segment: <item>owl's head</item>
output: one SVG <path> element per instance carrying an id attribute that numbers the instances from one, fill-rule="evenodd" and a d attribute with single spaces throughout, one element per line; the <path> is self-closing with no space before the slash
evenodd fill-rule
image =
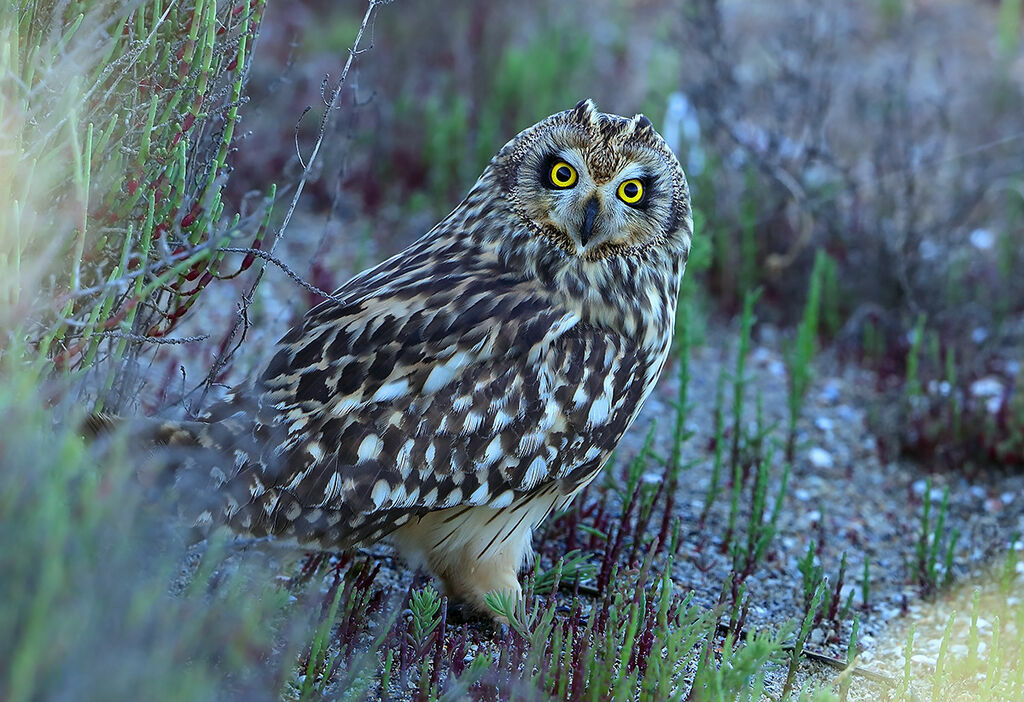
<path id="1" fill-rule="evenodd" d="M 657 248 L 662 255 L 685 257 L 689 248 L 691 227 L 689 197 L 685 177 L 677 159 L 644 115 L 627 118 L 598 112 L 591 100 L 583 100 L 572 109 L 554 115 L 523 131 L 506 144 L 492 162 L 493 174 L 512 209 L 535 235 L 567 257 L 591 261 L 612 258 L 648 257 Z"/>

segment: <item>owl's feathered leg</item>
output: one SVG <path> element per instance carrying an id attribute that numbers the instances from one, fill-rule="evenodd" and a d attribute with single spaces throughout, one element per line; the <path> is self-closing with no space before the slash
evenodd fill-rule
<path id="1" fill-rule="evenodd" d="M 506 618 L 496 614 L 486 603 L 485 598 L 486 593 L 509 593 L 514 603 L 522 598 L 522 589 L 518 579 L 518 575 L 523 559 L 523 554 L 508 550 L 499 553 L 486 560 L 480 560 L 470 565 L 447 562 L 434 569 L 444 584 L 445 590 L 449 597 L 466 602 L 475 611 L 482 615 L 488 616 L 501 623 L 507 624 Z"/>
<path id="2" fill-rule="evenodd" d="M 458 507 L 426 513 L 392 533 L 392 538 L 402 555 L 414 563 L 423 565 L 441 579 L 449 595 L 465 602 L 478 612 L 504 623 L 504 618 L 495 614 L 484 601 L 488 592 L 508 592 L 517 600 L 523 595 L 518 576 L 521 569 L 533 560 L 532 531 L 550 512 L 558 496 L 553 494 L 542 494 L 514 502 L 505 508 L 475 507 Z"/>

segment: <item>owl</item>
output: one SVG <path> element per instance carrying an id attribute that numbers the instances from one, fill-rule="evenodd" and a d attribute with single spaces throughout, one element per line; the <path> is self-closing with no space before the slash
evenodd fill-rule
<path id="1" fill-rule="evenodd" d="M 520 597 L 519 570 L 532 559 L 532 531 L 550 514 L 563 509 L 598 474 L 654 387 L 670 352 L 678 290 L 691 243 L 692 223 L 687 184 L 680 164 L 644 115 L 626 118 L 599 112 L 588 99 L 519 133 L 495 155 L 459 206 L 407 249 L 350 279 L 281 339 L 267 368 L 255 382 L 237 387 L 198 421 L 163 423 L 150 439 L 176 455 L 176 488 L 194 499 L 197 526 L 227 524 L 239 533 L 329 551 L 389 539 L 409 562 L 426 567 L 442 581 L 449 595 L 486 614 L 485 593 L 502 591 Z"/>

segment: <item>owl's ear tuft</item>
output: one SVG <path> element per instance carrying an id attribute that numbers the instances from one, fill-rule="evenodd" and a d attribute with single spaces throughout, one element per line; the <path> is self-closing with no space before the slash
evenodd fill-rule
<path id="1" fill-rule="evenodd" d="M 638 112 L 632 119 L 632 137 L 640 140 L 649 139 L 655 132 L 652 122 L 644 115 Z"/>
<path id="2" fill-rule="evenodd" d="M 592 99 L 588 98 L 577 103 L 571 113 L 571 119 L 585 125 L 588 125 L 594 122 L 597 112 L 596 107 Z"/>

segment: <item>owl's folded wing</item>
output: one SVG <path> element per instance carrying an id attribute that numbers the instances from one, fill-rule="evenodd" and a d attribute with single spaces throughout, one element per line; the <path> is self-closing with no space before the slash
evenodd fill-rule
<path id="1" fill-rule="evenodd" d="M 429 511 L 463 505 L 509 506 L 515 498 L 558 481 L 566 494 L 603 463 L 641 405 L 646 369 L 628 340 L 580 323 L 575 314 L 554 310 L 533 282 L 469 276 L 424 289 L 408 288 L 342 305 L 330 304 L 317 309 L 285 339 L 258 387 L 261 423 L 252 432 L 278 436 L 276 449 L 242 464 L 223 488 L 235 496 L 226 516 L 237 527 L 251 533 L 289 535 L 327 547 L 376 540 L 414 516 Z"/>

